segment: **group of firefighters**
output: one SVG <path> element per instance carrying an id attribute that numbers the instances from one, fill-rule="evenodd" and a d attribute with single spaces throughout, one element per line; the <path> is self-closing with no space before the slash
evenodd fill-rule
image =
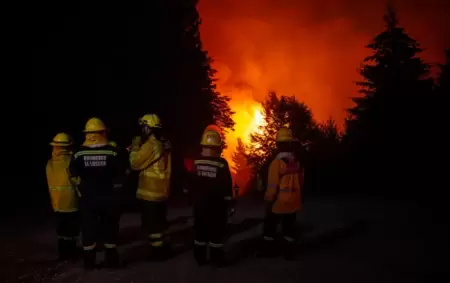
<path id="1" fill-rule="evenodd" d="M 106 126 L 99 118 L 92 118 L 87 121 L 84 131 L 85 137 L 84 143 L 74 151 L 71 137 L 65 133 L 58 133 L 51 142 L 52 156 L 47 163 L 46 172 L 52 207 L 56 214 L 59 258 L 64 260 L 77 258 L 77 237 L 81 229 L 84 265 L 87 270 L 96 267 L 97 242 L 102 242 L 105 254 L 105 266 L 111 268 L 119 268 L 120 264 L 117 243 L 119 233 L 120 203 L 121 190 L 130 169 L 140 173 L 136 195 L 141 204 L 142 226 L 149 238 L 151 248 L 150 257 L 157 260 L 166 259 L 170 253 L 170 246 L 163 234 L 167 228 L 167 202 L 170 191 L 171 167 L 171 144 L 163 135 L 161 122 L 157 114 L 146 114 L 139 120 L 142 130 L 142 136 L 134 138 L 128 151 L 120 150 L 114 142 L 108 139 Z M 194 245 L 194 257 L 199 265 L 210 263 L 220 266 L 226 265 L 224 247 L 229 213 L 232 208 L 233 194 L 233 186 L 231 174 L 227 161 L 221 157 L 223 146 L 222 133 L 219 127 L 211 125 L 204 130 L 201 139 L 201 150 L 187 170 L 186 188 L 193 205 L 194 227 L 195 240 Z M 267 205 L 264 227 L 264 253 L 268 255 L 276 254 L 278 248 L 276 237 L 277 226 L 281 222 L 285 247 L 284 251 L 291 251 L 295 240 L 295 227 L 296 215 L 301 205 L 300 191 L 303 180 L 303 170 L 293 152 L 294 139 L 290 130 L 286 128 L 280 128 L 276 137 L 278 153 L 270 165 L 265 200 Z"/>

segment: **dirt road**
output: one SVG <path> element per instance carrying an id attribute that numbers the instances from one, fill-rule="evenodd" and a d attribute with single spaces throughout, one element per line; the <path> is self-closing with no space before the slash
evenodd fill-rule
<path id="1" fill-rule="evenodd" d="M 279 283 L 290 282 L 425 282 L 426 271 L 428 267 L 420 255 L 424 248 L 422 240 L 418 237 L 414 206 L 407 202 L 381 202 L 347 198 L 348 199 L 318 198 L 308 200 L 303 211 L 299 216 L 299 228 L 302 236 L 297 250 L 298 256 L 295 261 L 287 261 L 282 258 L 266 259 L 257 256 L 258 243 L 261 229 L 262 211 L 261 205 L 245 201 L 241 202 L 237 212 L 230 221 L 229 255 L 235 263 L 227 268 L 197 267 L 192 257 L 192 234 L 190 229 L 192 222 L 189 208 L 172 208 L 169 217 L 172 223 L 169 233 L 177 253 L 169 260 L 159 263 L 145 262 L 146 243 L 140 235 L 139 218 L 136 214 L 124 214 L 121 220 L 121 232 L 120 251 L 122 258 L 127 264 L 123 269 L 114 271 L 102 269 L 89 272 L 83 270 L 81 262 L 73 263 L 58 263 L 53 260 L 56 253 L 54 242 L 54 230 L 50 221 L 30 223 L 2 235 L 0 259 L 0 277 L 7 279 L 3 282 L 62 282 L 66 283 L 79 282 L 213 282 L 275 282 Z M 98 253 L 100 262 L 103 254 Z"/>

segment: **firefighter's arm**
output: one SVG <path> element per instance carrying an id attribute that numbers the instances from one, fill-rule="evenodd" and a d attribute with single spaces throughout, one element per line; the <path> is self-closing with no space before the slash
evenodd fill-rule
<path id="1" fill-rule="evenodd" d="M 51 161 L 49 160 L 46 165 L 46 176 L 48 189 L 49 193 L 50 203 L 53 209 L 54 205 L 52 204 L 54 204 L 52 196 L 51 189 L 49 185 L 50 183 L 49 181 L 51 177 L 50 178 L 51 172 Z"/>
<path id="2" fill-rule="evenodd" d="M 233 197 L 233 192 L 234 188 L 233 187 L 233 183 L 231 173 L 227 162 L 224 159 L 225 165 L 223 169 L 222 168 L 224 174 L 222 175 L 223 180 L 224 198 L 227 201 L 228 205 L 228 216 L 231 216 L 235 214 L 235 207 L 236 203 L 234 198 Z"/>
<path id="3" fill-rule="evenodd" d="M 303 167 L 300 167 L 299 174 L 299 180 L 300 188 L 303 188 L 304 186 L 304 177 L 305 171 Z"/>
<path id="4" fill-rule="evenodd" d="M 73 155 L 70 161 L 68 168 L 68 172 L 70 179 L 79 177 L 78 160 L 76 155 Z"/>
<path id="5" fill-rule="evenodd" d="M 49 160 L 46 165 L 46 174 L 47 186 L 49 183 L 50 176 L 51 172 L 51 169 L 50 160 Z"/>
<path id="6" fill-rule="evenodd" d="M 75 190 L 78 197 L 81 197 L 81 194 L 78 188 L 79 185 L 81 181 L 79 175 L 77 168 L 77 161 L 73 155 L 67 169 L 67 171 L 69 179 L 70 184 L 72 185 Z"/>
<path id="7" fill-rule="evenodd" d="M 127 176 L 126 172 L 129 166 L 128 165 L 128 160 L 127 155 L 124 155 L 122 151 L 116 149 L 117 156 L 110 156 L 111 162 L 108 164 L 111 164 L 115 173 L 115 175 L 113 179 L 114 188 L 118 189 L 122 188 L 125 181 L 126 176 Z"/>
<path id="8" fill-rule="evenodd" d="M 228 201 L 232 201 L 233 199 L 233 185 L 231 173 L 227 162 L 225 165 L 223 169 L 224 171 L 223 179 L 224 191 L 224 199 Z"/>
<path id="9" fill-rule="evenodd" d="M 268 180 L 267 187 L 268 185 L 265 195 L 265 201 L 271 202 L 275 201 L 275 199 L 279 185 L 280 177 L 280 172 L 279 168 L 280 164 L 279 160 L 274 160 L 271 164 L 269 168 L 268 175 Z"/>
<path id="10" fill-rule="evenodd" d="M 131 152 L 130 155 L 130 165 L 131 169 L 138 171 L 142 170 L 146 168 L 153 163 L 160 159 L 163 153 L 163 147 L 162 143 L 158 142 L 150 142 L 148 141 L 142 145 L 139 149 Z"/>

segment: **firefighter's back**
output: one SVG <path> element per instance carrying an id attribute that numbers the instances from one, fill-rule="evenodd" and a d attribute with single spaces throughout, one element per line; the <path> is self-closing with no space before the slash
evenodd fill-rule
<path id="1" fill-rule="evenodd" d="M 79 190 L 84 199 L 107 197 L 113 195 L 113 190 L 114 184 L 123 172 L 121 161 L 115 148 L 109 145 L 104 145 L 96 147 L 81 146 L 77 152 L 74 155 L 71 167 L 75 174 L 80 177 L 80 181 Z"/>
<path id="2" fill-rule="evenodd" d="M 232 188 L 230 170 L 227 161 L 220 157 L 213 157 L 199 156 L 194 161 L 194 167 L 193 178 L 191 186 L 194 205 L 197 209 L 209 211 L 221 208 L 226 205 L 232 196 Z"/>

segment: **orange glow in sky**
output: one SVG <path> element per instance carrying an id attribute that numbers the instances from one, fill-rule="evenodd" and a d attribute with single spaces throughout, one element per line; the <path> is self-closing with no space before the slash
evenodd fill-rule
<path id="1" fill-rule="evenodd" d="M 346 109 L 352 106 L 351 98 L 358 94 L 355 82 L 361 80 L 358 70 L 365 57 L 372 53 L 365 47 L 376 35 L 385 29 L 383 17 L 387 1 L 371 0 L 363 1 L 347 0 L 199 0 L 198 9 L 202 19 L 201 38 L 204 47 L 214 60 L 212 67 L 217 70 L 217 87 L 219 92 L 227 94 L 232 98 L 231 107 L 235 112 L 236 132 L 229 134 L 227 141 L 230 147 L 225 154 L 229 161 L 238 137 L 248 142 L 248 134 L 256 129 L 255 125 L 259 123 L 257 107 L 267 96 L 268 92 L 273 91 L 280 95 L 295 95 L 298 100 L 306 103 L 312 109 L 315 120 L 321 122 L 333 117 L 341 128 L 347 115 Z M 421 0 L 393 0 L 398 13 L 399 23 L 412 37 L 420 42 L 425 51 L 420 56 L 425 60 L 433 64 L 443 61 L 445 48 L 450 46 L 449 4 L 447 0 L 433 0 L 432 3 Z"/>
<path id="2" fill-rule="evenodd" d="M 228 147 L 224 152 L 224 156 L 229 162 L 231 167 L 235 166 L 231 158 L 236 149 L 238 137 L 245 143 L 243 144 L 249 145 L 251 141 L 250 136 L 253 133 L 260 132 L 259 127 L 264 125 L 264 118 L 261 104 L 251 99 L 251 95 L 247 95 L 242 91 L 234 90 L 234 97 L 240 97 L 243 99 L 233 99 L 230 103 L 230 107 L 236 112 L 233 116 L 233 118 L 236 123 L 234 131 L 227 134 L 226 140 Z"/>

